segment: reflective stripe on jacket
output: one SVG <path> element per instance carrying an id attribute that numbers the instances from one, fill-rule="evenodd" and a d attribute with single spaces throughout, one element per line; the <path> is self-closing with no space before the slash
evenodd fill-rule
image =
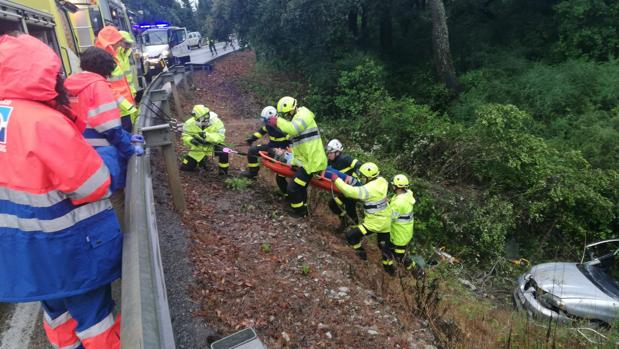
<path id="1" fill-rule="evenodd" d="M 289 136 L 287 135 L 277 128 L 269 125 L 263 125 L 258 131 L 254 132 L 252 136 L 255 140 L 260 139 L 266 134 L 269 140 L 269 146 L 273 148 L 286 148 L 290 145 Z"/>
<path id="2" fill-rule="evenodd" d="M 391 199 L 389 205 L 389 210 L 391 213 L 391 224 L 390 239 L 392 243 L 398 246 L 405 246 L 409 243 L 413 236 L 414 216 L 414 205 L 416 201 L 411 190 L 408 190 L 404 193 L 394 195 Z"/>
<path id="3" fill-rule="evenodd" d="M 303 167 L 307 173 L 314 173 L 322 171 L 327 167 L 327 159 L 319 131 L 316 123 L 314 119 L 314 114 L 308 109 L 304 107 L 300 107 L 290 122 L 282 118 L 277 117 L 277 127 L 282 131 L 289 135 L 292 149 L 295 156 L 299 161 L 303 163 Z"/>
<path id="4" fill-rule="evenodd" d="M 390 219 L 391 215 L 388 209 L 387 195 L 388 187 L 388 183 L 383 177 L 379 177 L 361 186 L 352 186 L 347 184 L 339 178 L 336 179 L 335 184 L 342 194 L 347 197 L 358 200 L 363 201 L 365 215 L 363 221 L 363 225 L 369 230 L 376 233 L 389 233 L 391 223 Z"/>
<path id="5" fill-rule="evenodd" d="M 225 141 L 225 127 L 223 122 L 218 118 L 217 114 L 213 112 L 209 112 L 209 125 L 203 128 L 199 125 L 193 117 L 190 117 L 184 124 L 182 138 L 184 144 L 189 148 L 188 155 L 199 163 L 203 158 L 207 156 L 212 156 L 214 151 L 214 145 L 222 143 Z M 190 142 L 194 136 L 199 137 L 210 144 L 205 145 L 195 145 Z M 199 134 L 204 131 L 204 138 Z"/>

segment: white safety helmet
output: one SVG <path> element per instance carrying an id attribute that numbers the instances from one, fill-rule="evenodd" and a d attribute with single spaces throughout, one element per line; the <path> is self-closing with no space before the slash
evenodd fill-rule
<path id="1" fill-rule="evenodd" d="M 264 108 L 261 113 L 261 118 L 264 120 L 274 116 L 277 116 L 277 111 L 275 107 L 271 106 L 268 106 Z"/>
<path id="2" fill-rule="evenodd" d="M 341 142 L 337 139 L 333 139 L 329 141 L 327 145 L 326 150 L 327 153 L 338 152 L 342 152 L 343 150 L 343 146 Z"/>

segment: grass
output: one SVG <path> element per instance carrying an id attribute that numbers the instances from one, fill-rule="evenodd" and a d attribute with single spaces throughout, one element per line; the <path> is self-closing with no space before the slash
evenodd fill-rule
<path id="1" fill-rule="evenodd" d="M 227 188 L 234 190 L 238 190 L 241 191 L 247 188 L 252 182 L 250 179 L 244 178 L 236 178 L 230 177 L 232 178 L 228 178 L 224 181 Z"/>

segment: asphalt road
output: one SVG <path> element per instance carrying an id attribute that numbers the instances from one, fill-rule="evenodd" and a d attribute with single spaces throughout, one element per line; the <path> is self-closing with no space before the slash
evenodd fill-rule
<path id="1" fill-rule="evenodd" d="M 199 49 L 195 49 L 191 51 L 190 56 L 191 63 L 202 64 L 213 59 L 213 58 L 233 51 L 231 47 L 224 48 L 225 43 L 216 43 L 215 46 L 218 54 L 211 54 L 208 46 L 205 46 Z M 235 47 L 238 47 L 238 42 L 234 42 Z"/>

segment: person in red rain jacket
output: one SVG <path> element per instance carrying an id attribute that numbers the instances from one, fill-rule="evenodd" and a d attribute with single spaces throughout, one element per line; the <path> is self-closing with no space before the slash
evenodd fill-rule
<path id="1" fill-rule="evenodd" d="M 101 48 L 91 47 L 83 52 L 80 58 L 80 66 L 83 71 L 72 75 L 65 81 L 65 87 L 70 96 L 72 111 L 86 125 L 83 134 L 86 139 L 97 151 L 110 171 L 112 182 L 110 189 L 113 193 L 111 200 L 121 224 L 124 222 L 124 193 L 122 189 L 125 187 L 128 158 L 134 154 L 140 156 L 144 154 L 143 146 L 131 142 L 144 143 L 141 135 L 131 135 L 121 127 L 121 118 L 117 103 L 106 77 L 110 76 L 116 65 L 113 56 Z"/>
<path id="2" fill-rule="evenodd" d="M 119 105 L 123 127 L 128 133 L 132 131 L 132 120 L 131 116 L 138 113 L 138 109 L 129 84 L 126 78 L 124 70 L 118 66 L 117 50 L 122 44 L 124 39 L 120 32 L 113 26 L 105 26 L 98 34 L 95 42 L 95 46 L 103 49 L 112 55 L 116 61 L 117 65 L 108 80 L 111 84 L 112 89 Z"/>
<path id="3" fill-rule="evenodd" d="M 44 311 L 44 328 L 48 338 L 54 347 L 75 348 L 81 345 L 87 349 L 120 348 L 120 318 L 114 319 L 110 283 L 121 276 L 122 238 L 118 222 L 108 199 L 110 178 L 108 170 L 97 153 L 84 139 L 71 118 L 61 113 L 68 111 L 68 98 L 63 87 L 60 60 L 53 50 L 37 39 L 28 35 L 13 36 L 3 35 L 0 39 L 0 169 L 0 302 L 22 302 L 41 301 Z"/>

